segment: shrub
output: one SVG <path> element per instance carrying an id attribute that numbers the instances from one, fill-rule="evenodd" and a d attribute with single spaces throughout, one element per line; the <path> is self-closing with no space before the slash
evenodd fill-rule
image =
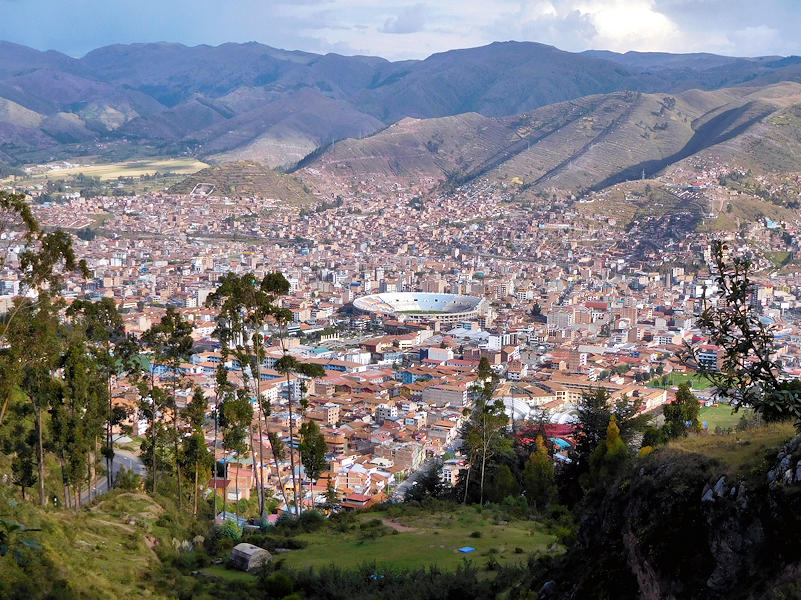
<path id="1" fill-rule="evenodd" d="M 283 572 L 277 571 L 267 576 L 263 581 L 263 587 L 266 597 L 272 599 L 280 599 L 292 594 L 294 588 L 294 584 L 291 578 Z"/>
<path id="2" fill-rule="evenodd" d="M 470 535 L 471 538 L 481 538 L 482 536 L 482 532 L 480 531 L 473 531 Z"/>
<path id="3" fill-rule="evenodd" d="M 242 529 L 232 520 L 227 520 L 218 530 L 220 537 L 228 538 L 233 541 L 237 542 L 241 539 L 242 535 Z"/>
<path id="4" fill-rule="evenodd" d="M 318 530 L 323 526 L 325 519 L 323 515 L 317 511 L 312 510 L 301 513 L 297 520 L 298 527 L 306 532 L 313 532 Z"/>
<path id="5" fill-rule="evenodd" d="M 118 471 L 115 483 L 115 487 L 124 490 L 130 491 L 140 489 L 142 481 L 140 476 L 134 471 L 125 469 L 123 466 Z"/>

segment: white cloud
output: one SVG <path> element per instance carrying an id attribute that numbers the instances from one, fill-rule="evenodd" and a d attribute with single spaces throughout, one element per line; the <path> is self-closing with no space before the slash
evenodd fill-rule
<path id="1" fill-rule="evenodd" d="M 391 17 L 386 20 L 381 30 L 383 33 L 398 34 L 405 34 L 421 32 L 424 28 L 425 22 L 425 6 L 422 4 L 415 4 L 415 5 L 404 8 L 398 16 Z"/>
<path id="2" fill-rule="evenodd" d="M 801 53 L 801 11 L 796 0 L 573 0 L 228 0 L 113 0 L 0 0 L 4 10 L 0 24 L 0 38 L 44 48 L 57 48 L 76 55 L 103 44 L 166 40 L 191 44 L 254 40 L 285 48 L 315 51 L 339 50 L 378 55 L 393 59 L 422 58 L 432 53 L 510 39 L 548 43 L 567 50 L 578 51 L 591 48 L 617 50 L 708 51 L 744 55 Z M 64 22 L 81 22 L 81 36 L 63 27 Z"/>

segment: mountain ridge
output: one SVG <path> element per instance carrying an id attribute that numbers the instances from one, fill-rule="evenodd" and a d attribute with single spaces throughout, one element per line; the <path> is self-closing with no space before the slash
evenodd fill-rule
<path id="1" fill-rule="evenodd" d="M 801 81 L 801 63 L 793 57 L 736 58 L 702 54 L 676 55 L 657 53 L 566 52 L 544 44 L 510 41 L 434 54 L 425 59 L 391 62 L 382 58 L 283 50 L 257 43 L 188 46 L 169 42 L 105 46 L 76 59 L 55 51 L 44 52 L 11 43 L 0 43 L 0 97 L 34 113 L 21 122 L 0 115 L 0 155 L 6 163 L 17 165 L 82 155 L 136 156 L 143 152 L 193 155 L 215 163 L 235 159 L 259 160 L 271 167 L 293 164 L 304 155 L 339 139 L 363 137 L 408 117 L 435 118 L 473 112 L 489 117 L 504 117 L 587 96 L 632 90 L 648 93 L 677 94 L 694 88 L 707 89 L 744 85 L 759 86 L 786 80 Z M 302 104 L 303 111 L 291 111 L 291 103 Z M 336 113 L 338 123 L 331 123 L 331 113 Z"/>

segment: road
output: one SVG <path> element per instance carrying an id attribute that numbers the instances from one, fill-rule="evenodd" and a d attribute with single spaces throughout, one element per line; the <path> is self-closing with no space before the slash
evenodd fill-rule
<path id="1" fill-rule="evenodd" d="M 126 470 L 135 472 L 144 478 L 146 474 L 146 469 L 140 458 L 131 452 L 119 449 L 115 449 L 115 454 L 112 466 L 113 479 L 116 480 L 118 474 L 121 468 L 125 468 Z M 103 476 L 92 489 L 92 498 L 103 494 L 108 491 L 107 482 L 107 478 Z M 81 494 L 81 504 L 89 503 L 89 489 Z"/>
<path id="2" fill-rule="evenodd" d="M 392 501 L 397 502 L 401 502 L 404 500 L 406 492 L 412 487 L 433 467 L 437 464 L 436 460 L 428 457 L 420 468 L 412 473 L 396 487 L 391 496 Z"/>

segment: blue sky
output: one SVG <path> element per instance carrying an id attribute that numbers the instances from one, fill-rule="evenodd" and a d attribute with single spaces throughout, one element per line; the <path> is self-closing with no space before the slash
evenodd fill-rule
<path id="1" fill-rule="evenodd" d="M 739 56 L 801 54 L 801 0 L 438 0 L 429 2 L 396 0 L 0 0 L 0 38 L 42 49 L 55 49 L 77 57 L 96 47 L 116 43 L 170 41 L 190 44 L 256 41 L 277 47 L 310 51 L 377 55 L 392 59 L 422 58 L 435 52 L 512 39 L 544 42 L 571 51 L 594 49 L 688 52 L 706 51 Z"/>

